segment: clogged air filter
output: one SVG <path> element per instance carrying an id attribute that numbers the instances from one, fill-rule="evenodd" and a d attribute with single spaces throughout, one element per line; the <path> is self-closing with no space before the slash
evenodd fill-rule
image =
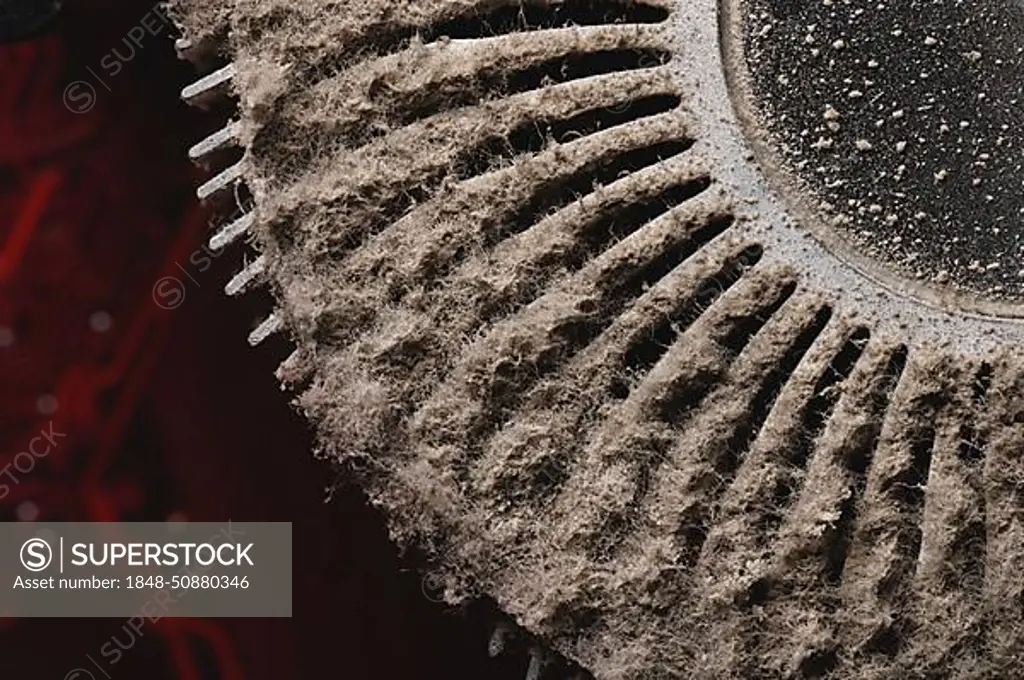
<path id="1" fill-rule="evenodd" d="M 188 37 L 219 36 L 231 63 L 204 76 L 184 94 L 198 100 L 219 87 L 238 93 L 239 118 L 195 148 L 196 157 L 235 145 L 246 152 L 200 190 L 211 200 L 245 181 L 255 209 L 234 215 L 213 238 L 213 248 L 247 237 L 260 252 L 229 285 L 229 293 L 264 285 L 277 303 L 251 341 L 284 331 L 296 347 L 279 372 L 318 431 L 323 453 L 351 470 L 389 517 L 396 541 L 427 551 L 454 601 L 489 596 L 522 627 L 600 678 L 817 677 L 1011 677 L 1024 673 L 1024 626 L 1023 401 L 1020 321 L 1021 155 L 1020 5 L 1000 0 L 970 12 L 952 0 L 886 6 L 851 2 L 519 0 L 234 0 L 209 13 L 178 3 Z"/>

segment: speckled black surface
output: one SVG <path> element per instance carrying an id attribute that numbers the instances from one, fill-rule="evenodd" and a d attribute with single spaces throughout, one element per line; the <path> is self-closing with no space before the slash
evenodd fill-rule
<path id="1" fill-rule="evenodd" d="M 824 206 L 825 216 L 864 253 L 895 266 L 904 276 L 953 286 L 994 298 L 1024 299 L 1024 4 L 1015 0 L 902 0 L 890 3 L 849 0 L 745 0 L 743 13 L 744 47 L 754 107 L 783 161 Z"/>

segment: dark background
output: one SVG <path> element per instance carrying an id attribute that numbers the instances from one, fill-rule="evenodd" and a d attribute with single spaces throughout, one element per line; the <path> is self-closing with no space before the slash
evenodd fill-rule
<path id="1" fill-rule="evenodd" d="M 501 665 L 487 658 L 488 616 L 443 609 L 409 558 L 399 558 L 377 513 L 325 463 L 313 459 L 310 435 L 272 373 L 290 349 L 281 342 L 252 350 L 244 339 L 271 305 L 260 293 L 234 300 L 222 295 L 223 283 L 241 268 L 241 251 L 227 251 L 203 271 L 189 261 L 218 218 L 194 200 L 194 187 L 208 176 L 187 161 L 188 147 L 223 124 L 225 112 L 193 110 L 179 101 L 180 88 L 197 77 L 190 64 L 176 59 L 170 26 L 130 54 L 123 39 L 154 6 L 142 1 L 69 2 L 44 33 L 0 46 L 0 468 L 5 468 L 48 423 L 66 438 L 27 472 L 6 468 L 16 479 L 0 502 L 0 521 L 161 520 L 174 515 L 196 521 L 271 520 L 294 522 L 294 618 L 271 620 L 162 620 L 133 634 L 123 620 L 0 620 L 0 675 L 6 678 L 75 678 L 76 667 L 103 678 L 89 656 L 112 678 L 259 679 L 304 677 L 383 678 L 523 677 L 526 656 L 511 657 Z M 153 285 L 168 274 L 181 280 L 186 297 L 174 310 L 163 309 L 153 301 Z M 65 91 L 75 80 L 90 83 L 96 98 L 87 112 L 72 112 L 65 104 Z M 116 47 L 123 70 L 97 83 L 101 60 Z M 100 647 L 115 639 L 125 651 L 116 664 L 100 655 Z"/>

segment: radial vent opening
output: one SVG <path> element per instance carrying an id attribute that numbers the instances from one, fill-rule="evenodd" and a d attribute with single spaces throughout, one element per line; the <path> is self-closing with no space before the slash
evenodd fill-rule
<path id="1" fill-rule="evenodd" d="M 788 0 L 735 0 L 732 15 L 742 28 L 724 34 L 742 36 L 733 69 L 748 76 L 733 79 L 747 91 L 734 93 L 768 134 L 769 153 L 761 159 L 782 168 L 785 188 L 857 251 L 916 282 L 953 289 L 992 301 L 1024 301 L 1024 267 L 1021 260 L 1024 234 L 1024 108 L 1020 105 L 1024 90 L 1024 56 L 1020 36 L 1024 34 L 1024 5 L 1016 0 L 964 3 L 957 0 L 915 1 L 880 5 L 867 11 L 858 3 L 794 3 Z"/>
<path id="2" fill-rule="evenodd" d="M 445 36 L 455 39 L 470 38 L 480 38 L 519 31 L 608 24 L 627 24 L 660 23 L 669 17 L 667 8 L 632 0 L 568 0 L 557 4 L 542 0 L 529 0 L 524 2 L 506 5 L 488 13 L 480 13 L 435 25 L 423 32 L 424 37 L 434 39 Z"/>

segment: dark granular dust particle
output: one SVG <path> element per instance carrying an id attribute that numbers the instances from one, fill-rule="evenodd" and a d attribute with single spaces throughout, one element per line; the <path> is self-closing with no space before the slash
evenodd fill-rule
<path id="1" fill-rule="evenodd" d="M 744 48 L 755 107 L 785 165 L 821 200 L 830 222 L 840 227 L 861 252 L 889 263 L 910 278 L 953 286 L 996 299 L 1024 299 L 1024 4 L 1018 0 L 901 0 L 897 2 L 853 0 L 744 0 Z"/>

